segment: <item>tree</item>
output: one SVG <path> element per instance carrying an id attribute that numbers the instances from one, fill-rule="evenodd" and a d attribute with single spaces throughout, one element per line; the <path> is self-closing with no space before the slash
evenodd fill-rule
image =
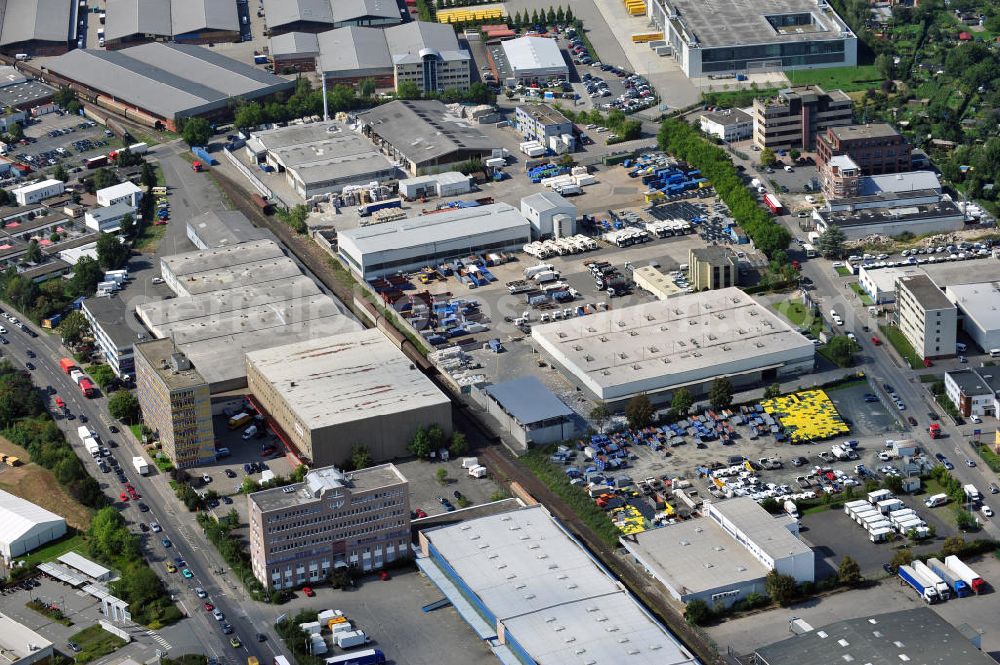
<path id="1" fill-rule="evenodd" d="M 306 233 L 308 229 L 307 220 L 310 211 L 306 205 L 298 204 L 287 210 L 279 209 L 276 215 L 294 231 L 301 234 Z"/>
<path id="2" fill-rule="evenodd" d="M 765 590 L 768 596 L 774 601 L 783 606 L 787 605 L 795 596 L 797 592 L 796 582 L 793 576 L 779 574 L 776 570 L 771 570 L 767 575 L 765 581 Z"/>
<path id="3" fill-rule="evenodd" d="M 123 238 L 131 238 L 134 234 L 136 229 L 135 218 L 130 214 L 124 215 L 120 224 L 120 232 Z"/>
<path id="4" fill-rule="evenodd" d="M 561 4 L 556 11 L 555 17 L 557 23 L 563 23 L 565 20 L 565 12 Z"/>
<path id="5" fill-rule="evenodd" d="M 548 9 L 546 16 L 546 24 L 550 25 L 554 24 L 556 20 L 556 15 L 554 9 L 550 6 Z"/>
<path id="6" fill-rule="evenodd" d="M 65 183 L 69 181 L 70 177 L 68 173 L 61 163 L 60 163 L 53 172 L 52 177 Z"/>
<path id="7" fill-rule="evenodd" d="M 111 170 L 102 167 L 95 171 L 91 179 L 91 183 L 95 190 L 99 190 L 118 184 L 119 180 L 115 174 Z"/>
<path id="8" fill-rule="evenodd" d="M 900 566 L 909 565 L 913 562 L 914 558 L 913 551 L 907 548 L 903 548 L 896 551 L 890 560 L 889 564 L 894 570 L 898 570 Z"/>
<path id="9" fill-rule="evenodd" d="M 63 86 L 53 95 L 53 102 L 59 106 L 65 108 L 72 101 L 76 99 L 76 95 L 71 88 L 67 86 Z"/>
<path id="10" fill-rule="evenodd" d="M 565 18 L 567 22 L 573 22 L 574 20 L 574 16 L 572 10 L 572 4 L 568 5 L 566 11 Z"/>
<path id="11" fill-rule="evenodd" d="M 671 406 L 678 416 L 686 416 L 695 401 L 687 388 L 681 387 L 674 392 L 672 399 Z"/>
<path id="12" fill-rule="evenodd" d="M 651 423 L 654 412 L 652 405 L 648 397 L 645 393 L 639 393 L 629 400 L 625 410 L 625 415 L 628 421 L 630 429 L 640 429 L 646 427 Z"/>
<path id="13" fill-rule="evenodd" d="M 85 337 L 89 337 L 91 333 L 90 325 L 84 315 L 79 310 L 75 310 L 63 318 L 59 325 L 58 329 L 64 344 L 71 347 L 75 347 L 81 343 Z"/>
<path id="14" fill-rule="evenodd" d="M 532 25 L 538 24 L 539 22 L 539 14 L 537 8 L 533 10 L 531 17 L 531 21 Z"/>
<path id="15" fill-rule="evenodd" d="M 970 531 L 978 528 L 978 524 L 975 517 L 968 511 L 960 508 L 956 508 L 955 514 L 957 527 L 963 531 Z"/>
<path id="16" fill-rule="evenodd" d="M 138 421 L 140 413 L 140 407 L 139 402 L 135 395 L 129 391 L 125 390 L 120 390 L 111 394 L 108 399 L 108 409 L 110 414 L 116 419 L 129 424 L 133 424 Z"/>
<path id="17" fill-rule="evenodd" d="M 833 259 L 838 259 L 842 257 L 844 253 L 844 243 L 847 237 L 842 230 L 836 224 L 832 224 L 817 238 L 817 248 L 824 258 Z"/>
<path id="18" fill-rule="evenodd" d="M 462 432 L 455 430 L 452 434 L 449 446 L 449 453 L 451 457 L 458 457 L 465 454 L 468 450 L 468 443 L 466 437 Z"/>
<path id="19" fill-rule="evenodd" d="M 426 429 L 422 427 L 417 429 L 408 445 L 409 451 L 419 458 L 425 458 L 429 457 L 432 448 L 430 439 Z"/>
<path id="20" fill-rule="evenodd" d="M 709 400 L 713 407 L 717 409 L 723 409 L 727 408 L 731 405 L 733 397 L 733 390 L 732 385 L 729 379 L 725 377 L 718 377 L 713 382 L 709 391 Z"/>
<path id="21" fill-rule="evenodd" d="M 764 399 L 774 399 L 781 396 L 781 387 L 779 383 L 773 383 L 765 388 L 763 395 Z"/>
<path id="22" fill-rule="evenodd" d="M 774 152 L 771 148 L 764 148 L 761 152 L 759 159 L 759 164 L 764 167 L 773 167 L 777 160 L 777 158 Z"/>
<path id="23" fill-rule="evenodd" d="M 117 377 L 111 367 L 105 364 L 91 365 L 87 370 L 89 375 L 102 390 L 106 390 L 117 382 Z"/>
<path id="24" fill-rule="evenodd" d="M 853 363 L 853 358 L 855 347 L 855 343 L 846 336 L 839 335 L 832 338 L 827 345 L 827 356 L 839 367 L 850 367 Z"/>
<path id="25" fill-rule="evenodd" d="M 96 289 L 96 285 L 103 279 L 103 272 L 97 260 L 90 257 L 81 257 L 74 266 L 73 276 L 70 280 L 70 290 L 73 296 L 93 295 Z"/>
<path id="26" fill-rule="evenodd" d="M 366 444 L 355 444 L 352 448 L 351 453 L 351 457 L 349 462 L 352 468 L 356 470 L 362 469 L 372 465 L 372 460 L 369 448 Z"/>
<path id="27" fill-rule="evenodd" d="M 903 486 L 902 479 L 896 476 L 888 476 L 884 478 L 882 485 L 884 489 L 888 489 L 894 494 L 903 494 Z"/>
<path id="28" fill-rule="evenodd" d="M 358 93 L 361 97 L 368 98 L 374 94 L 376 90 L 376 83 L 374 79 L 370 77 L 366 77 L 359 82 L 358 87 Z"/>
<path id="29" fill-rule="evenodd" d="M 203 118 L 197 117 L 188 118 L 183 122 L 183 126 L 181 130 L 181 135 L 184 141 L 191 147 L 198 146 L 205 146 L 212 134 L 212 130 L 208 121 Z"/>
<path id="30" fill-rule="evenodd" d="M 846 585 L 853 586 L 859 584 L 863 579 L 859 564 L 851 556 L 845 556 L 838 567 L 838 578 L 841 583 Z"/>
<path id="31" fill-rule="evenodd" d="M 892 80 L 894 77 L 894 64 L 892 56 L 886 53 L 882 53 L 875 57 L 874 64 L 876 69 L 881 77 L 886 80 Z"/>
<path id="32" fill-rule="evenodd" d="M 421 91 L 417 84 L 411 81 L 403 81 L 397 86 L 396 95 L 398 99 L 405 100 L 413 100 L 420 99 L 421 95 Z"/>
<path id="33" fill-rule="evenodd" d="M 799 157 L 801 156 L 801 152 L 799 150 L 795 149 L 791 149 L 789 152 L 789 157 L 794 161 L 798 161 Z"/>
<path id="34" fill-rule="evenodd" d="M 126 265 L 130 254 L 130 249 L 127 244 L 123 243 L 117 235 L 112 233 L 102 233 L 98 238 L 96 245 L 98 263 L 103 270 L 114 270 L 119 269 Z"/>
<path id="35" fill-rule="evenodd" d="M 590 411 L 589 415 L 591 420 L 598 425 L 599 430 L 603 432 L 604 425 L 611 416 L 610 408 L 602 401 L 597 401 Z"/>
<path id="36" fill-rule="evenodd" d="M 156 168 L 150 163 L 144 161 L 141 170 L 141 184 L 148 189 L 157 186 L 157 181 Z"/>
<path id="37" fill-rule="evenodd" d="M 436 479 L 439 484 L 444 485 L 446 484 L 448 476 L 448 471 L 443 467 L 438 468 L 435 474 Z"/>
<path id="38" fill-rule="evenodd" d="M 698 599 L 694 599 L 686 605 L 684 612 L 685 619 L 690 625 L 702 626 L 707 624 L 713 618 L 713 613 L 710 607 L 704 600 Z"/>
<path id="39" fill-rule="evenodd" d="M 965 548 L 966 544 L 965 539 L 960 536 L 953 536 L 945 539 L 941 551 L 942 555 L 947 556 L 955 555 L 956 556 L 961 555 Z"/>
<path id="40" fill-rule="evenodd" d="M 28 244 L 25 257 L 27 262 L 36 264 L 41 262 L 42 256 L 41 248 L 36 239 L 31 239 Z"/>
<path id="41" fill-rule="evenodd" d="M 264 114 L 263 109 L 260 104 L 253 102 L 243 105 L 235 111 L 233 125 L 240 130 L 259 126 L 263 122 Z"/>

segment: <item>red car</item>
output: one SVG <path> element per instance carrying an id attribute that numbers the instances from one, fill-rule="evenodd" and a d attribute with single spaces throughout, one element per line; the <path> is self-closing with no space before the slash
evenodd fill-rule
<path id="1" fill-rule="evenodd" d="M 923 365 L 928 368 L 933 366 L 934 362 L 933 364 L 932 359 L 926 358 L 924 359 L 923 360 Z"/>
<path id="2" fill-rule="evenodd" d="M 415 509 L 415 514 L 417 518 L 425 518 L 427 517 L 427 513 L 420 508 Z"/>
<path id="3" fill-rule="evenodd" d="M 880 339 L 876 336 L 872 336 L 871 338 L 871 342 L 876 346 L 880 346 L 882 343 Z"/>
<path id="4" fill-rule="evenodd" d="M 120 499 L 123 501 L 127 502 L 129 500 L 129 496 L 124 492 L 123 491 L 120 495 Z"/>
<path id="5" fill-rule="evenodd" d="M 304 594 L 308 597 L 314 597 L 315 593 L 311 587 L 304 587 L 302 590 Z"/>
<path id="6" fill-rule="evenodd" d="M 390 579 L 390 576 L 388 572 L 384 570 L 383 570 L 378 573 L 378 578 L 382 581 L 386 581 Z"/>
<path id="7" fill-rule="evenodd" d="M 204 608 L 205 610 L 210 612 L 214 610 L 215 609 L 213 604 L 209 602 L 205 602 L 204 604 Z"/>

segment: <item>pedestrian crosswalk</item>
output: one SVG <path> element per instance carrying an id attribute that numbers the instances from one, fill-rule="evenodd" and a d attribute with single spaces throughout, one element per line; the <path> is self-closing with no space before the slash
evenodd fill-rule
<path id="1" fill-rule="evenodd" d="M 167 640 L 157 633 L 151 630 L 147 630 L 146 633 L 153 641 L 165 650 L 168 650 L 172 648 L 171 644 Z"/>

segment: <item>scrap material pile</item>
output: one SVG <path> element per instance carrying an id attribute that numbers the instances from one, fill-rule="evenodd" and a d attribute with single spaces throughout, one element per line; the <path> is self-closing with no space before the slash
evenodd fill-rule
<path id="1" fill-rule="evenodd" d="M 837 411 L 835 406 L 824 390 L 807 390 L 764 401 L 761 404 L 765 412 L 776 418 L 787 430 L 792 443 L 803 443 L 827 439 L 847 434 L 851 431 Z"/>

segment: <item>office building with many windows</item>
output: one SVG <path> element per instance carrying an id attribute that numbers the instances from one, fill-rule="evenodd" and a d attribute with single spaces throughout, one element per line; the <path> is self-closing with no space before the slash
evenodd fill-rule
<path id="1" fill-rule="evenodd" d="M 866 176 L 907 172 L 911 170 L 911 157 L 912 147 L 904 136 L 888 123 L 873 123 L 862 125 L 850 125 L 830 127 L 818 136 L 816 144 L 817 167 L 822 173 L 833 158 L 840 156 L 848 156 Z"/>
<path id="2" fill-rule="evenodd" d="M 387 563 L 410 556 L 410 514 L 408 481 L 393 464 L 386 464 L 345 473 L 331 466 L 315 469 L 307 473 L 303 482 L 249 494 L 249 532 L 251 565 L 254 576 L 263 584 L 278 589 L 322 581 L 333 569 L 347 567 L 368 571 L 380 568 Z"/>
<path id="3" fill-rule="evenodd" d="M 897 280 L 896 289 L 897 306 L 896 315 L 896 323 L 919 357 L 926 359 L 954 356 L 956 352 L 957 308 L 927 275 L 911 275 L 901 277 Z"/>
<path id="4" fill-rule="evenodd" d="M 768 99 L 755 99 L 753 105 L 754 143 L 758 149 L 770 148 L 774 150 L 796 148 L 809 150 L 815 143 L 817 134 L 831 127 L 853 124 L 853 101 L 841 90 L 825 91 L 818 86 L 801 86 L 780 90 L 776 97 Z"/>
<path id="5" fill-rule="evenodd" d="M 663 32 L 674 57 L 689 78 L 711 75 L 848 66 L 857 65 L 857 39 L 848 26 L 824 0 L 647 0 L 647 12 L 653 24 Z"/>
<path id="6" fill-rule="evenodd" d="M 171 339 L 165 338 L 135 344 L 136 392 L 142 411 L 144 422 L 158 437 L 164 451 L 179 469 L 215 462 L 216 458 L 214 443 L 209 385 L 185 355 L 177 350 Z"/>

